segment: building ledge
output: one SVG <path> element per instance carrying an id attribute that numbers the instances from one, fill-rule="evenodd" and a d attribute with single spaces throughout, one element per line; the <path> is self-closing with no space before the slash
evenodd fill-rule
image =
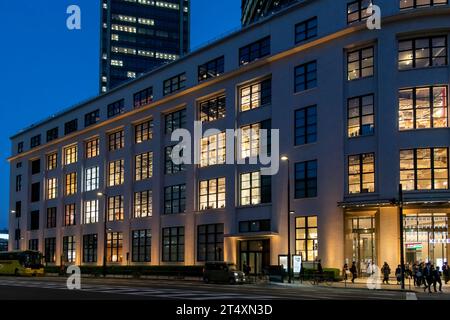
<path id="1" fill-rule="evenodd" d="M 251 238 L 255 238 L 268 237 L 277 236 L 280 234 L 277 232 L 268 231 L 264 231 L 262 232 L 248 232 L 244 233 L 226 234 L 223 236 L 226 238 L 243 238 L 247 239 Z"/>

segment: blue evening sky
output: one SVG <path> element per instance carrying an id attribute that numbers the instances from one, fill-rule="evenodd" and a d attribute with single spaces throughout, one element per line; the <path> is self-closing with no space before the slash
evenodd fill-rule
<path id="1" fill-rule="evenodd" d="M 7 160 L 10 154 L 10 146 L 9 137 L 20 130 L 61 110 L 98 94 L 100 9 L 99 0 L 23 0 L 21 1 L 0 1 L 0 37 L 1 41 L 0 62 L 0 229 L 8 225 L 7 217 L 9 210 L 9 168 Z M 240 8 L 241 0 L 191 0 L 191 47 L 196 47 L 232 29 L 239 27 L 240 21 Z M 70 31 L 66 28 L 67 7 L 73 4 L 80 6 L 82 15 L 82 30 Z"/>

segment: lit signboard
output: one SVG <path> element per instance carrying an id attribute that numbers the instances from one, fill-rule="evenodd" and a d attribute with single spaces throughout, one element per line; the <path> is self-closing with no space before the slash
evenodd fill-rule
<path id="1" fill-rule="evenodd" d="M 423 249 L 423 247 L 422 243 L 407 243 L 406 245 L 406 249 L 412 250 L 416 250 Z"/>
<path id="2" fill-rule="evenodd" d="M 301 272 L 302 262 L 302 256 L 298 255 L 294 255 L 296 256 L 293 256 L 293 269 L 294 273 L 299 273 Z"/>

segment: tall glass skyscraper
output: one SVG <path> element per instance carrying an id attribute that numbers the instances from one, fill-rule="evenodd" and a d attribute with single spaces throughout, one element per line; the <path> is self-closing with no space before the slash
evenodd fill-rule
<path id="1" fill-rule="evenodd" d="M 101 34 L 101 53 L 100 88 L 101 92 L 105 92 L 125 82 L 164 64 L 175 60 L 189 51 L 189 31 L 190 27 L 189 14 L 189 0 L 166 0 L 162 1 L 144 0 L 102 0 L 101 13 L 102 17 Z"/>
<path id="2" fill-rule="evenodd" d="M 286 6 L 298 1 L 299 0 L 242 0 L 242 18 L 241 20 L 243 25 L 247 25 L 252 23 L 263 17 L 270 15 L 275 12 Z"/>

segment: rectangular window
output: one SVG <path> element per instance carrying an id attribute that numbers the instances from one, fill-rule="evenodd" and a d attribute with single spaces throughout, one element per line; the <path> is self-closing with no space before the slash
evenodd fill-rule
<path id="1" fill-rule="evenodd" d="M 76 131 L 77 131 L 78 127 L 78 121 L 79 120 L 75 119 L 66 123 L 65 122 L 64 129 L 65 129 L 64 131 L 65 135 L 67 135 Z"/>
<path id="2" fill-rule="evenodd" d="M 83 238 L 83 263 L 96 263 L 97 261 L 98 239 L 98 238 L 97 234 L 91 234 L 89 235 L 84 235 Z"/>
<path id="3" fill-rule="evenodd" d="M 295 75 L 294 77 L 295 87 L 294 89 L 296 93 L 308 90 L 317 87 L 317 61 L 314 61 L 295 67 Z"/>
<path id="4" fill-rule="evenodd" d="M 111 197 L 108 198 L 108 221 L 112 222 L 113 221 L 123 221 L 124 219 L 124 197 L 120 195 L 119 196 L 115 196 Z"/>
<path id="5" fill-rule="evenodd" d="M 22 190 L 22 175 L 17 175 L 16 178 L 16 192 L 18 192 Z"/>
<path id="6" fill-rule="evenodd" d="M 403 186 L 403 189 L 408 191 L 417 190 L 448 190 L 449 171 L 448 152 L 448 148 L 429 148 L 423 149 L 400 150 L 400 181 Z"/>
<path id="7" fill-rule="evenodd" d="M 34 148 L 40 145 L 41 143 L 41 136 L 40 134 L 35 136 L 30 139 L 30 148 Z"/>
<path id="8" fill-rule="evenodd" d="M 47 170 L 49 171 L 53 170 L 57 168 L 57 153 L 53 153 L 48 155 L 47 156 Z"/>
<path id="9" fill-rule="evenodd" d="M 348 157 L 348 174 L 349 194 L 371 193 L 375 192 L 375 156 L 372 152 L 367 154 L 353 155 Z"/>
<path id="10" fill-rule="evenodd" d="M 75 237 L 73 236 L 66 236 L 64 237 L 63 238 L 63 249 L 62 251 L 64 262 L 69 263 L 74 263 L 76 260 L 76 246 Z"/>
<path id="11" fill-rule="evenodd" d="M 372 3 L 372 0 L 356 0 L 358 1 L 354 1 L 347 4 L 347 23 L 350 24 L 362 21 L 366 19 L 371 15 L 367 13 L 367 10 Z"/>
<path id="12" fill-rule="evenodd" d="M 165 197 L 164 199 L 165 203 L 165 207 L 164 214 L 175 214 L 184 213 L 186 209 L 186 184 L 171 186 L 165 188 Z"/>
<path id="13" fill-rule="evenodd" d="M 76 204 L 68 204 L 64 206 L 65 213 L 64 211 L 64 226 L 72 226 L 76 225 Z"/>
<path id="14" fill-rule="evenodd" d="M 135 126 L 135 143 L 138 144 L 142 143 L 146 141 L 152 140 L 153 136 L 153 122 L 152 120 L 148 120 Z"/>
<path id="15" fill-rule="evenodd" d="M 295 112 L 295 144 L 296 146 L 308 144 L 313 143 L 317 141 L 317 106 L 310 106 L 305 108 L 300 109 Z"/>
<path id="16" fill-rule="evenodd" d="M 67 174 L 66 173 L 65 180 L 65 195 L 68 196 L 73 195 L 77 193 L 77 173 L 75 172 Z"/>
<path id="17" fill-rule="evenodd" d="M 267 232 L 271 230 L 271 221 L 269 220 L 255 220 L 251 221 L 243 221 L 239 222 L 239 232 L 243 233 L 258 232 Z"/>
<path id="18" fill-rule="evenodd" d="M 249 158 L 258 157 L 263 143 L 262 137 L 263 131 L 261 130 L 266 130 L 267 136 L 267 144 L 266 146 L 268 154 L 270 154 L 270 138 L 271 120 L 266 120 L 261 122 L 241 127 L 240 130 L 240 159 L 244 159 Z"/>
<path id="19" fill-rule="evenodd" d="M 208 136 L 201 139 L 201 167 L 213 166 L 214 165 L 224 164 L 226 160 L 226 137 L 225 132 L 221 132 L 221 133 Z"/>
<path id="20" fill-rule="evenodd" d="M 348 138 L 354 137 L 370 135 L 374 133 L 374 95 L 372 94 L 356 97 L 348 99 Z"/>
<path id="21" fill-rule="evenodd" d="M 152 191 L 150 190 L 145 190 L 147 191 L 135 192 L 134 197 L 134 218 L 142 218 L 151 217 L 152 215 Z"/>
<path id="22" fill-rule="evenodd" d="M 186 77 L 186 73 L 183 73 L 176 76 L 166 80 L 163 83 L 163 89 L 164 87 L 163 94 L 165 96 L 175 92 L 184 89 L 186 86 L 186 82 L 187 78 Z"/>
<path id="23" fill-rule="evenodd" d="M 46 139 L 48 143 L 49 142 L 58 139 L 58 134 L 59 130 L 58 126 L 47 131 L 47 135 Z"/>
<path id="24" fill-rule="evenodd" d="M 267 105 L 271 103 L 271 79 L 266 79 L 266 80 L 247 86 L 242 87 L 240 90 L 240 108 L 242 112 L 258 108 L 262 106 Z"/>
<path id="25" fill-rule="evenodd" d="M 183 109 L 176 111 L 169 114 L 165 115 L 165 132 L 166 134 L 170 134 L 177 129 L 186 128 L 186 109 Z"/>
<path id="26" fill-rule="evenodd" d="M 263 176 L 260 171 L 246 173 L 240 174 L 240 205 L 242 206 L 257 205 L 263 203 L 271 203 L 271 176 Z"/>
<path id="27" fill-rule="evenodd" d="M 113 161 L 109 163 L 108 178 L 108 185 L 109 187 L 121 185 L 124 183 L 124 161 L 125 160 L 121 159 L 119 160 Z"/>
<path id="28" fill-rule="evenodd" d="M 121 232 L 109 232 L 107 235 L 107 260 L 108 262 L 119 263 L 123 261 L 123 233 Z"/>
<path id="29" fill-rule="evenodd" d="M 47 195 L 47 200 L 49 200 L 56 199 L 58 195 L 58 182 L 57 178 L 51 178 L 47 179 L 46 187 Z"/>
<path id="30" fill-rule="evenodd" d="M 135 180 L 138 181 L 145 180 L 151 178 L 153 173 L 153 154 L 152 152 L 148 152 L 135 156 Z"/>
<path id="31" fill-rule="evenodd" d="M 153 88 L 151 87 L 148 88 L 143 90 L 135 94 L 134 95 L 134 107 L 135 109 L 138 108 L 145 106 L 149 104 L 153 101 Z"/>
<path id="32" fill-rule="evenodd" d="M 137 230 L 132 232 L 132 262 L 151 262 L 151 247 L 152 235 L 151 230 Z"/>
<path id="33" fill-rule="evenodd" d="M 208 225 L 199 225 L 198 228 L 197 253 L 197 261 L 201 262 L 214 261 L 224 261 L 224 254 L 223 256 L 224 249 L 224 224 L 210 224 Z"/>
<path id="34" fill-rule="evenodd" d="M 308 217 L 296 217 L 296 254 L 302 256 L 303 261 L 313 262 L 317 260 L 318 256 L 318 229 L 317 216 L 312 216 Z"/>
<path id="35" fill-rule="evenodd" d="M 217 58 L 199 66 L 198 69 L 198 82 L 201 82 L 206 80 L 212 78 L 219 76 L 224 73 L 224 56 L 220 56 L 222 57 Z"/>
<path id="36" fill-rule="evenodd" d="M 443 128 L 448 127 L 448 91 L 446 86 L 433 86 L 429 87 L 403 89 L 399 90 L 399 130 L 406 130 L 430 128 Z"/>
<path id="37" fill-rule="evenodd" d="M 40 159 L 36 159 L 36 160 L 31 161 L 31 173 L 32 175 L 39 174 L 41 169 L 41 163 Z"/>
<path id="38" fill-rule="evenodd" d="M 434 37 L 419 38 L 399 41 L 399 57 L 398 55 L 399 70 L 404 70 L 416 68 L 422 68 L 436 66 L 444 66 L 448 64 L 447 45 L 447 36 L 436 36 Z"/>
<path id="39" fill-rule="evenodd" d="M 216 178 L 210 180 L 200 181 L 199 200 L 199 210 L 209 210 L 214 209 L 225 208 L 226 204 L 226 178 Z"/>
<path id="40" fill-rule="evenodd" d="M 78 158 L 77 154 L 78 152 L 77 144 L 72 146 L 64 148 L 64 163 L 65 165 L 69 165 L 77 162 Z"/>
<path id="41" fill-rule="evenodd" d="M 23 153 L 24 149 L 24 144 L 23 142 L 19 142 L 17 145 L 17 152 L 18 154 Z"/>
<path id="42" fill-rule="evenodd" d="M 94 158 L 98 156 L 100 152 L 99 151 L 99 138 L 95 138 L 85 142 L 85 155 L 86 159 L 89 159 Z"/>
<path id="43" fill-rule="evenodd" d="M 15 216 L 16 218 L 20 218 L 22 215 L 21 216 L 22 210 L 22 202 L 20 201 L 16 201 L 15 208 Z"/>
<path id="44" fill-rule="evenodd" d="M 199 107 L 200 111 L 200 120 L 203 122 L 209 122 L 214 121 L 225 118 L 226 114 L 226 96 L 218 96 L 205 101 L 201 102 Z"/>
<path id="45" fill-rule="evenodd" d="M 98 217 L 99 211 L 98 204 L 98 200 L 92 200 L 88 201 L 84 201 L 84 216 L 83 223 L 86 224 L 91 224 L 98 223 Z"/>
<path id="46" fill-rule="evenodd" d="M 349 52 L 348 51 L 347 58 L 347 65 L 348 79 L 349 81 L 362 78 L 369 77 L 374 75 L 374 47 L 368 47 L 364 48 Z"/>
<path id="47" fill-rule="evenodd" d="M 264 57 L 270 55 L 271 50 L 270 43 L 270 36 L 264 38 L 250 44 L 239 49 L 239 60 L 240 66 L 245 65 L 249 63 Z"/>
<path id="48" fill-rule="evenodd" d="M 118 150 L 124 148 L 125 141 L 124 138 L 124 130 L 122 130 L 109 134 L 108 139 L 109 137 L 109 151 L 113 151 Z"/>
<path id="49" fill-rule="evenodd" d="M 313 38 L 317 36 L 318 30 L 317 32 L 318 24 L 317 17 L 313 17 L 313 18 L 307 20 L 299 23 L 295 26 L 295 43 L 297 44 Z"/>
<path id="50" fill-rule="evenodd" d="M 39 210 L 35 210 L 35 211 L 30 212 L 30 230 L 32 231 L 39 230 L 40 222 L 40 214 Z"/>
<path id="51" fill-rule="evenodd" d="M 162 259 L 163 262 L 184 262 L 184 227 L 174 227 L 172 228 L 164 228 L 162 232 L 162 252 L 163 250 Z"/>
<path id="52" fill-rule="evenodd" d="M 306 161 L 308 162 L 295 163 L 295 197 L 296 199 L 317 197 L 317 161 Z"/>
<path id="53" fill-rule="evenodd" d="M 30 238 L 29 243 L 28 249 L 31 251 L 39 251 L 39 240 L 37 239 L 31 239 Z"/>
<path id="54" fill-rule="evenodd" d="M 120 100 L 108 105 L 107 107 L 107 111 L 108 117 L 109 118 L 116 116 L 116 115 L 124 113 L 125 109 L 125 103 L 124 99 L 122 99 Z"/>
<path id="55" fill-rule="evenodd" d="M 48 263 L 55 263 L 56 261 L 56 238 L 45 238 L 44 254 L 45 262 Z"/>
<path id="56" fill-rule="evenodd" d="M 94 111 L 86 114 L 85 117 L 85 127 L 88 127 L 97 123 L 100 119 L 100 109 L 99 111 L 98 109 Z"/>
<path id="57" fill-rule="evenodd" d="M 31 186 L 31 202 L 36 202 L 40 201 L 40 184 L 38 181 L 37 183 L 33 183 Z"/>
<path id="58" fill-rule="evenodd" d="M 400 0 L 400 9 L 413 9 L 417 8 L 435 6 L 444 5 L 448 4 L 448 0 Z"/>
<path id="59" fill-rule="evenodd" d="M 85 191 L 87 192 L 97 190 L 99 187 L 99 167 L 93 167 L 85 169 Z"/>
<path id="60" fill-rule="evenodd" d="M 56 228 L 57 220 L 57 208 L 55 207 L 51 207 L 53 208 L 47 208 L 47 226 L 46 224 L 47 229 L 49 229 Z"/>
<path id="61" fill-rule="evenodd" d="M 180 164 L 175 164 L 172 160 L 172 154 L 173 148 L 174 147 L 170 146 L 165 148 L 165 174 L 174 174 L 185 171 L 186 169 L 186 165 L 185 167 L 184 163 Z M 181 149 L 179 156 L 182 157 L 182 151 Z"/>

